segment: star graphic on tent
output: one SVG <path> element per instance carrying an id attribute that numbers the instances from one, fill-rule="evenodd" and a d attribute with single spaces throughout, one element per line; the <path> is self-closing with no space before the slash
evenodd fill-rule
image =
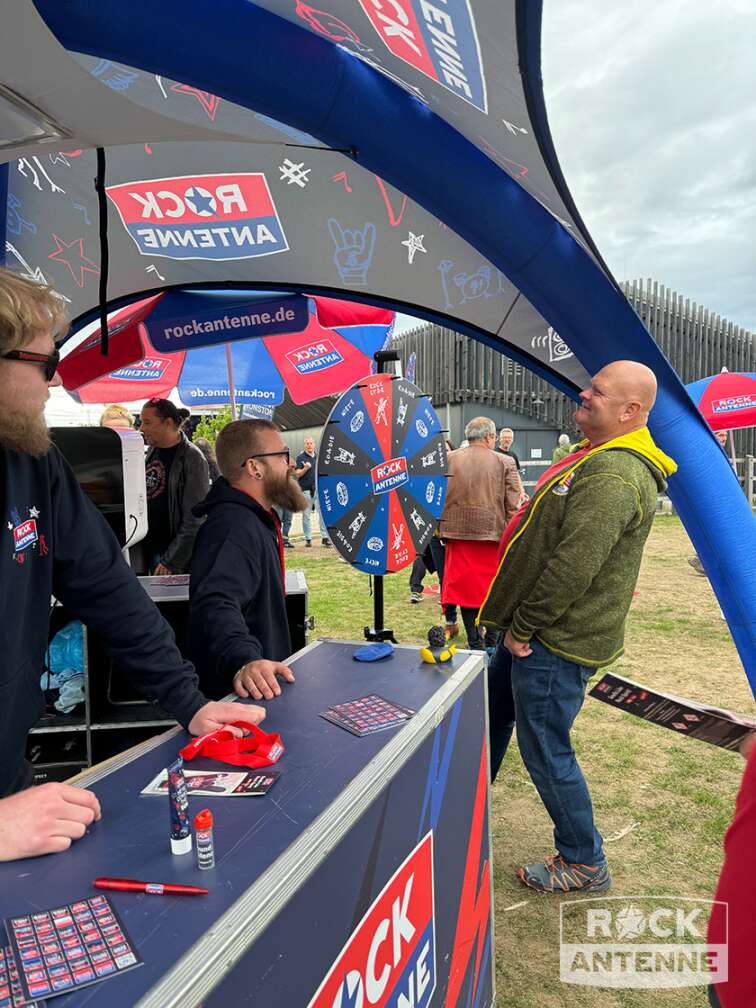
<path id="1" fill-rule="evenodd" d="M 190 208 L 199 216 L 210 216 L 216 210 L 216 202 L 209 191 L 203 188 L 195 186 L 186 191 L 185 195 L 186 201 Z"/>
<path id="2" fill-rule="evenodd" d="M 424 247 L 423 243 L 424 239 L 424 234 L 419 236 L 408 230 L 408 239 L 400 243 L 408 249 L 408 260 L 409 264 L 413 263 L 415 252 L 420 251 L 427 254 L 427 251 Z"/>
<path id="3" fill-rule="evenodd" d="M 170 90 L 176 93 L 194 96 L 202 106 L 211 121 L 214 121 L 217 110 L 221 99 L 217 96 L 210 93 L 185 84 L 175 83 L 171 85 Z"/>
<path id="4" fill-rule="evenodd" d="M 36 518 L 38 517 L 40 513 L 38 509 L 34 506 L 32 506 L 29 510 L 29 514 L 31 518 Z"/>
<path id="5" fill-rule="evenodd" d="M 53 233 L 52 238 L 56 244 L 56 250 L 47 257 L 61 263 L 68 267 L 75 282 L 82 289 L 85 285 L 85 273 L 99 274 L 100 270 L 96 263 L 87 257 L 83 252 L 84 238 L 79 238 L 69 243 Z"/>

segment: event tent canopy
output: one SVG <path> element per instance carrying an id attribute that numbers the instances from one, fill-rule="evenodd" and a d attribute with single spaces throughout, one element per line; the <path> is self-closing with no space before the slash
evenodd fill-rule
<path id="1" fill-rule="evenodd" d="M 601 262 L 564 184 L 549 134 L 540 79 L 540 0 L 321 0 L 323 9 L 300 0 L 130 0 L 18 0 L 4 10 L 0 138 L 7 161 L 6 258 L 11 267 L 52 282 L 68 299 L 78 325 L 97 315 L 109 249 L 106 297 L 111 308 L 171 284 L 246 285 L 301 290 L 383 304 L 452 326 L 520 359 L 573 395 L 605 362 L 628 357 L 647 363 L 657 375 L 659 394 L 649 425 L 660 444 L 681 465 L 669 489 L 715 587 L 747 671 L 756 685 L 756 554 L 753 515 L 730 469 L 680 381 Z M 92 180 L 102 180 L 99 206 Z"/>

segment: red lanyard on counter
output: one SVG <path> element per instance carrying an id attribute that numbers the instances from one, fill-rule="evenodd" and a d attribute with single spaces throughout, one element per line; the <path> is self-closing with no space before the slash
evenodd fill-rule
<path id="1" fill-rule="evenodd" d="M 277 762 L 285 750 L 280 735 L 276 733 L 266 733 L 252 723 L 240 721 L 232 724 L 248 733 L 242 738 L 235 737 L 227 727 L 194 739 L 179 751 L 184 760 L 189 761 L 199 755 L 237 766 L 243 766 L 255 769 L 267 766 Z"/>

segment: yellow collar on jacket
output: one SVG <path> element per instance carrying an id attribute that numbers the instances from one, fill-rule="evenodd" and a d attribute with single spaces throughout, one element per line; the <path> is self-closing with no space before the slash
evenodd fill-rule
<path id="1" fill-rule="evenodd" d="M 511 547 L 525 531 L 538 505 L 549 490 L 558 484 L 564 483 L 582 464 L 601 452 L 618 448 L 632 451 L 647 459 L 667 477 L 677 471 L 677 465 L 675 461 L 660 450 L 655 444 L 646 426 L 637 430 L 617 437 L 590 450 L 582 457 L 562 470 L 542 486 L 529 505 L 520 525 L 508 542 L 500 561 L 496 573 L 489 586 L 482 608 L 486 603 L 492 587 Z M 588 439 L 584 439 L 577 446 L 576 450 L 581 450 L 589 445 Z"/>
<path id="2" fill-rule="evenodd" d="M 650 434 L 648 428 L 644 426 L 632 432 L 620 436 L 598 446 L 588 452 L 586 456 L 578 461 L 578 465 L 602 451 L 619 448 L 632 451 L 647 459 L 667 477 L 675 473 L 678 467 L 675 461 L 664 453 L 657 447 Z M 577 449 L 582 449 L 588 446 L 589 440 L 585 439 L 578 444 Z"/>

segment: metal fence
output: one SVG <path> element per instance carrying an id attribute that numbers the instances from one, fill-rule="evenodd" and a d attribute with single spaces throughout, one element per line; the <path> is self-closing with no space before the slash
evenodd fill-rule
<path id="1" fill-rule="evenodd" d="M 400 351 L 405 367 L 412 352 L 417 355 L 417 383 L 431 395 L 434 405 L 472 401 L 499 406 L 541 421 L 561 430 L 573 432 L 574 402 L 527 369 L 481 343 L 440 326 L 426 324 L 397 337 L 394 344 Z M 756 371 L 756 339 L 750 331 L 738 326 L 654 280 L 649 279 L 621 283 L 624 293 L 683 382 L 687 383 L 718 372 L 724 367 L 732 371 Z M 735 446 L 738 456 L 756 455 L 756 429 L 735 431 Z"/>

